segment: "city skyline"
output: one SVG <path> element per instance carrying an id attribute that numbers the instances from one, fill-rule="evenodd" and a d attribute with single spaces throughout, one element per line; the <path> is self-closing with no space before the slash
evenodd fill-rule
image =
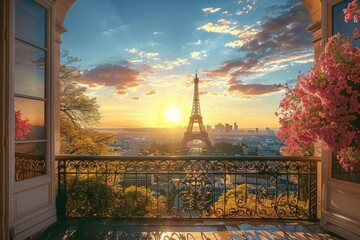
<path id="1" fill-rule="evenodd" d="M 298 1 L 290 0 L 267 1 L 251 0 L 229 1 L 223 4 L 213 0 L 155 1 L 101 1 L 103 2 L 78 0 L 71 9 L 65 22 L 65 26 L 69 31 L 62 36 L 62 49 L 70 50 L 71 55 L 83 59 L 80 63 L 84 72 L 80 84 L 88 87 L 87 95 L 95 97 L 101 106 L 100 112 L 103 116 L 100 122 L 102 128 L 163 127 L 187 126 L 191 113 L 193 90 L 193 81 L 195 70 L 199 70 L 201 111 L 205 125 L 214 125 L 221 122 L 235 122 L 243 128 L 278 128 L 278 120 L 274 114 L 285 90 L 278 85 L 294 81 L 299 71 L 304 72 L 313 65 L 313 54 L 311 36 L 306 29 L 310 24 L 305 8 Z"/>

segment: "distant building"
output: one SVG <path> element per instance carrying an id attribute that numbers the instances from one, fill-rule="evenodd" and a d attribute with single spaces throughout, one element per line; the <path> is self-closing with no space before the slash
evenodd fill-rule
<path id="1" fill-rule="evenodd" d="M 233 128 L 232 125 L 231 125 L 227 123 L 225 125 L 225 132 L 231 132 Z"/>
<path id="2" fill-rule="evenodd" d="M 216 124 L 215 127 L 215 131 L 218 132 L 224 132 L 225 130 L 225 126 L 223 124 L 219 123 L 220 124 Z"/>
<path id="3" fill-rule="evenodd" d="M 259 132 L 259 128 L 256 128 L 255 131 L 257 135 Z"/>
<path id="4" fill-rule="evenodd" d="M 234 131 L 238 131 L 238 126 L 236 122 L 234 124 Z"/>
<path id="5" fill-rule="evenodd" d="M 275 135 L 275 131 L 274 131 L 267 127 L 266 130 L 266 135 L 269 136 L 274 136 Z"/>
<path id="6" fill-rule="evenodd" d="M 207 128 L 207 133 L 209 133 L 213 130 L 212 129 L 211 125 L 207 125 L 206 130 Z"/>

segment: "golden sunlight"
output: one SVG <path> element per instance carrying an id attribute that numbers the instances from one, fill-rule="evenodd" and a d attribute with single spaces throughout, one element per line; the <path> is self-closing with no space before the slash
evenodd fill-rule
<path id="1" fill-rule="evenodd" d="M 173 123 L 179 123 L 182 117 L 182 113 L 180 109 L 176 106 L 172 105 L 168 107 L 167 107 L 164 113 L 164 116 L 166 120 Z"/>

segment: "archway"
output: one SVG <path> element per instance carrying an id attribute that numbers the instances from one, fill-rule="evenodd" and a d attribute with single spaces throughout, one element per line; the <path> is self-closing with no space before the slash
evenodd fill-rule
<path id="1" fill-rule="evenodd" d="M 313 36 L 314 45 L 315 53 L 315 59 L 317 56 L 317 51 L 318 53 L 320 48 L 321 32 L 321 28 L 320 30 L 321 25 L 319 21 L 320 21 L 320 1 L 302 1 L 304 5 L 307 9 L 309 13 L 309 16 L 311 16 L 311 22 L 314 24 L 308 29 L 313 32 L 314 38 Z M 64 20 L 65 17 L 67 12 L 71 6 L 74 2 L 75 1 L 62 0 L 57 2 L 56 1 L 57 7 L 57 15 L 58 13 L 57 20 L 58 18 L 57 24 L 58 28 L 56 29 L 58 30 L 57 37 L 60 38 L 60 34 L 65 30 L 61 25 Z M 56 139 L 58 142 L 59 138 L 58 133 Z M 60 144 L 57 144 L 57 151 L 58 149 L 58 145 Z M 60 39 L 58 39 L 58 42 L 60 42 Z M 59 49 L 58 46 L 57 49 Z"/>

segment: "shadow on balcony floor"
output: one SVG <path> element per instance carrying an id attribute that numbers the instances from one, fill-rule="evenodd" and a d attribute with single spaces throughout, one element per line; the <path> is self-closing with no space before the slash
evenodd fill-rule
<path id="1" fill-rule="evenodd" d="M 100 219 L 96 220 L 92 219 L 81 219 L 79 220 L 71 220 L 64 222 L 55 224 L 35 238 L 37 240 L 65 240 L 69 239 L 74 240 L 111 239 L 128 240 L 132 239 L 171 240 L 193 240 L 197 239 L 206 240 L 236 240 L 249 239 L 253 240 L 260 239 L 324 239 L 328 240 L 332 239 L 337 240 L 344 239 L 330 233 L 324 232 L 318 223 L 308 222 L 295 222 L 255 220 L 166 220 L 153 219 L 109 220 Z"/>

